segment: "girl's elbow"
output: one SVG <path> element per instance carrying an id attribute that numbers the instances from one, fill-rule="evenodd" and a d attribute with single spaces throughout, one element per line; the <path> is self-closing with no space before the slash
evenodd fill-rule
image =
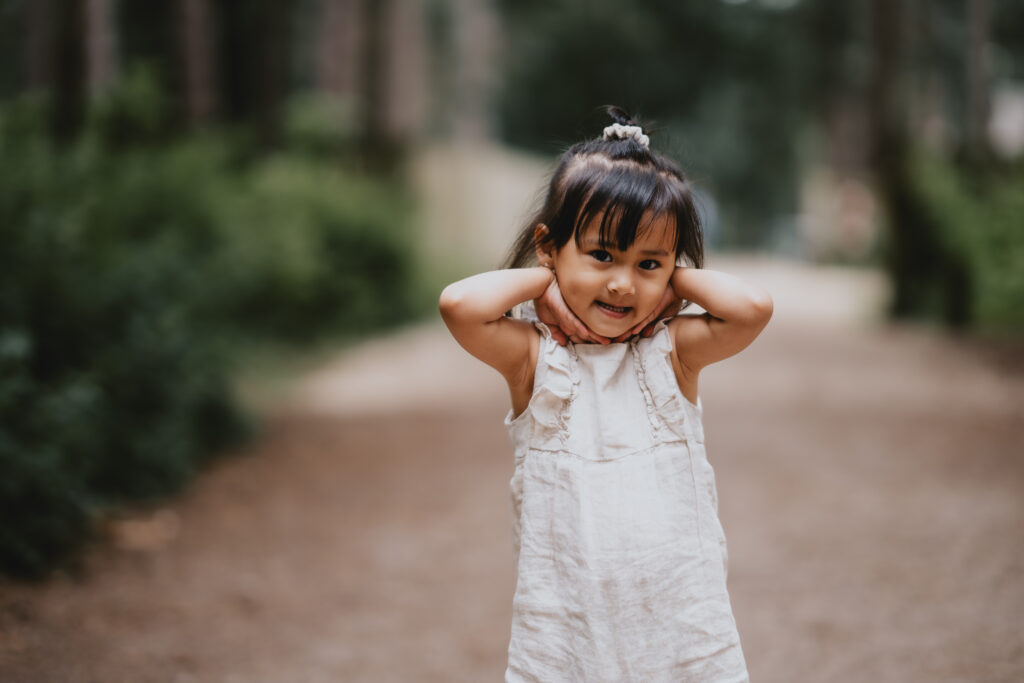
<path id="1" fill-rule="evenodd" d="M 757 289 L 750 294 L 747 314 L 746 317 L 749 323 L 762 327 L 768 323 L 772 316 L 774 308 L 773 298 L 766 291 Z"/>
<path id="2" fill-rule="evenodd" d="M 480 322 L 481 317 L 479 297 L 474 294 L 474 292 L 458 283 L 453 283 L 445 288 L 440 295 L 438 305 L 441 318 L 450 329 Z"/>
<path id="3" fill-rule="evenodd" d="M 766 291 L 760 291 L 753 297 L 752 304 L 758 317 L 765 322 L 769 321 L 773 314 L 774 308 L 774 303 L 772 298 Z"/>
<path id="4" fill-rule="evenodd" d="M 446 287 L 440 294 L 438 305 L 440 313 L 443 319 L 449 320 L 456 316 L 458 311 L 465 301 L 457 286 L 453 284 Z"/>

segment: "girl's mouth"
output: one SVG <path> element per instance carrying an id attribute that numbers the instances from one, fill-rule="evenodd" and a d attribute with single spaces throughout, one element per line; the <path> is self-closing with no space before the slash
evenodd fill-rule
<path id="1" fill-rule="evenodd" d="M 613 306 L 600 301 L 595 301 L 598 308 L 608 315 L 617 318 L 621 318 L 627 315 L 632 309 L 632 307 L 627 307 Z"/>

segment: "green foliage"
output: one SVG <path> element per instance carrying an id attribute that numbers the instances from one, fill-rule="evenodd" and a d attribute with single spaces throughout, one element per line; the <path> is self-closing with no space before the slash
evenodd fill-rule
<path id="1" fill-rule="evenodd" d="M 280 156 L 256 166 L 243 176 L 244 191 L 224 195 L 218 207 L 218 224 L 225 247 L 211 266 L 224 283 L 223 296 L 209 313 L 224 312 L 244 329 L 285 339 L 304 339 L 330 331 L 357 334 L 412 315 L 412 262 L 402 229 L 409 214 L 409 201 L 392 188 L 325 164 Z"/>
<path id="2" fill-rule="evenodd" d="M 92 132 L 107 148 L 121 148 L 134 145 L 158 142 L 165 136 L 169 127 L 167 95 L 158 86 L 155 66 L 143 62 L 132 65 L 120 82 L 117 88 L 107 91 L 94 102 L 90 115 Z"/>
<path id="3" fill-rule="evenodd" d="M 122 145 L 114 121 L 144 136 L 154 110 L 141 102 L 155 92 L 137 83 L 93 114 L 91 131 L 70 149 L 55 149 L 43 131 L 45 105 L 23 100 L 0 109 L 0 387 L 0 510 L 0 573 L 35 578 L 73 559 L 101 516 L 132 501 L 150 501 L 181 489 L 206 459 L 243 437 L 252 425 L 239 411 L 229 388 L 233 344 L 241 340 L 303 340 L 340 332 L 354 334 L 407 318 L 412 310 L 411 260 L 402 231 L 410 208 L 403 192 L 392 184 L 351 174 L 323 162 L 292 155 L 247 164 L 223 141 L 199 138 L 181 142 Z"/>
<path id="4" fill-rule="evenodd" d="M 94 516 L 129 500 L 151 499 L 180 488 L 207 454 L 239 437 L 245 424 L 227 392 L 225 354 L 191 311 L 199 291 L 186 267 L 191 246 L 174 232 L 189 220 L 168 209 L 188 200 L 173 188 L 158 187 L 159 177 L 143 182 L 133 164 L 120 165 L 88 144 L 59 155 L 33 125 L 40 119 L 29 106 L 19 105 L 4 113 L 0 135 L 0 326 L 0 409 L 5 417 L 0 438 L 0 461 L 4 474 L 0 495 L 6 519 L 0 539 L 0 569 L 15 576 L 40 576 L 50 567 L 68 560 L 88 536 Z"/>
<path id="5" fill-rule="evenodd" d="M 939 237 L 945 249 L 961 255 L 967 267 L 968 298 L 971 326 L 984 331 L 1010 333 L 1024 333 L 1024 230 L 1024 165 L 1020 164 L 997 172 L 983 179 L 971 176 L 937 157 L 919 154 L 913 165 L 914 183 L 939 231 Z"/>
<path id="6" fill-rule="evenodd" d="M 354 155 L 354 150 L 360 139 L 361 131 L 356 103 L 353 99 L 322 92 L 308 92 L 291 97 L 285 109 L 284 124 L 284 134 L 289 148 L 311 158 L 328 159 Z"/>

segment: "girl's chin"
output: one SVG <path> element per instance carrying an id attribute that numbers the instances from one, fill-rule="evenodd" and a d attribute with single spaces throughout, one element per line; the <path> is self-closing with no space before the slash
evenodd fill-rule
<path id="1" fill-rule="evenodd" d="M 626 333 L 632 328 L 632 324 L 624 321 L 619 324 L 615 324 L 611 321 L 593 320 L 585 323 L 590 330 L 597 334 L 608 338 L 613 339 Z"/>

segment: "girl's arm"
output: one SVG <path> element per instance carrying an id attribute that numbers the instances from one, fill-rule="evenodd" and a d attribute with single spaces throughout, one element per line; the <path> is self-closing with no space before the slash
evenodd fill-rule
<path id="1" fill-rule="evenodd" d="M 678 316 L 670 322 L 677 355 L 684 373 L 692 382 L 700 369 L 712 363 L 734 355 L 745 348 L 755 339 L 771 318 L 773 307 L 772 299 L 766 291 L 725 273 L 701 269 L 676 267 L 669 285 L 678 298 L 695 302 L 708 312 L 703 316 Z"/>
<path id="2" fill-rule="evenodd" d="M 524 394 L 527 400 L 532 392 L 533 376 L 539 345 L 539 334 L 530 322 L 505 317 L 504 313 L 519 303 L 537 298 L 543 294 L 553 279 L 553 271 L 542 267 L 503 270 L 483 273 L 456 282 L 446 287 L 441 294 L 439 304 L 441 315 L 455 339 L 472 355 L 496 369 L 506 378 L 513 393 L 513 404 Z"/>

